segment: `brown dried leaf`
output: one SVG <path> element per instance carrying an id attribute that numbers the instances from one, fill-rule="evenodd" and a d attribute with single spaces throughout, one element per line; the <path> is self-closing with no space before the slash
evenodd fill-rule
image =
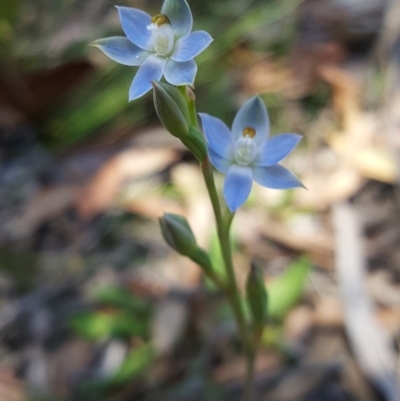
<path id="1" fill-rule="evenodd" d="M 182 208 L 175 202 L 168 200 L 164 198 L 159 195 L 147 195 L 145 198 L 133 199 L 127 202 L 123 202 L 121 206 L 126 210 L 147 217 L 151 219 L 157 219 L 165 212 L 179 214 L 184 214 Z"/>
<path id="2" fill-rule="evenodd" d="M 333 40 L 321 43 L 316 42 L 312 43 L 299 41 L 298 45 L 292 53 L 291 61 L 292 73 L 292 79 L 288 82 L 287 89 L 287 95 L 293 98 L 300 98 L 308 95 L 312 93 L 317 83 L 321 81 L 321 78 L 325 80 L 325 77 L 321 73 L 321 69 L 329 66 L 333 67 L 344 60 L 347 56 L 344 46 L 337 41 Z"/>
<path id="3" fill-rule="evenodd" d="M 321 172 L 321 170 L 312 171 L 308 174 L 303 176 L 303 181 L 307 183 L 307 191 L 296 191 L 294 195 L 294 203 L 301 207 L 310 208 L 314 210 L 326 210 L 328 207 L 336 202 L 347 199 L 355 194 L 361 187 L 365 181 L 359 172 L 350 166 L 338 166 L 334 171 L 328 172 Z"/>
<path id="4" fill-rule="evenodd" d="M 342 119 L 345 127 L 349 127 L 358 117 L 361 112 L 361 106 L 362 96 L 361 85 L 358 79 L 356 78 L 348 71 L 335 65 L 323 64 L 318 67 L 318 72 L 321 78 L 331 85 L 333 93 L 333 105 L 335 110 Z"/>
<path id="5" fill-rule="evenodd" d="M 169 149 L 132 149 L 123 152 L 110 159 L 97 173 L 89 183 L 82 191 L 78 199 L 76 204 L 79 214 L 84 218 L 89 218 L 99 213 L 104 211 L 113 204 L 118 193 L 123 183 L 128 179 L 139 179 L 156 173 L 164 169 L 177 159 L 178 155 L 176 151 Z"/>
<path id="6" fill-rule="evenodd" d="M 280 93 L 284 91 L 287 91 L 288 83 L 291 84 L 293 80 L 291 78 L 290 71 L 286 66 L 286 68 L 279 63 L 273 62 L 269 60 L 262 60 L 258 62 L 248 66 L 245 71 L 243 77 L 245 92 L 250 93 L 264 92 L 271 93 Z"/>
<path id="7" fill-rule="evenodd" d="M 92 73 L 94 69 L 92 65 L 86 61 L 79 61 L 77 62 L 71 62 L 52 69 L 44 69 L 34 73 L 27 73 L 23 71 L 19 71 L 14 67 L 4 72 L 0 78 L 0 105 L 5 105 L 21 112 L 26 115 L 33 116 L 43 113 L 46 108 L 54 104 L 54 101 L 65 96 L 66 93 L 77 87 Z"/>
<path id="8" fill-rule="evenodd" d="M 314 324 L 320 326 L 339 327 L 343 326 L 344 319 L 342 305 L 339 299 L 335 297 L 331 296 L 321 296 L 317 299 L 314 314 Z"/>

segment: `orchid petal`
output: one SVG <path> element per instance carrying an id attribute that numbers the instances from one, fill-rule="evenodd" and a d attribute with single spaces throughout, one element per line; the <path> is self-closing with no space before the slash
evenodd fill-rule
<path id="1" fill-rule="evenodd" d="M 150 15 L 140 10 L 134 8 L 124 7 L 117 7 L 119 14 L 123 30 L 130 41 L 137 46 L 142 49 L 149 51 L 153 51 L 152 38 L 152 34 L 148 27 L 151 23 L 151 19 Z"/>
<path id="2" fill-rule="evenodd" d="M 231 212 L 235 212 L 238 208 L 244 204 L 248 197 L 250 193 L 252 185 L 252 171 L 250 167 L 236 164 L 233 164 L 228 171 L 226 177 L 224 185 L 224 195 L 227 205 Z"/>
<path id="3" fill-rule="evenodd" d="M 159 81 L 163 74 L 164 68 L 166 63 L 166 59 L 159 57 L 155 55 L 150 55 L 144 62 L 139 69 L 134 79 L 130 88 L 129 95 L 129 100 L 131 101 L 135 99 L 140 97 L 150 90 L 152 86 L 150 81 Z"/>
<path id="4" fill-rule="evenodd" d="M 217 118 L 204 113 L 199 113 L 202 122 L 203 130 L 207 140 L 209 148 L 213 150 L 217 154 L 225 159 L 232 160 L 234 144 L 233 138 L 231 133 L 227 126 L 221 120 Z"/>
<path id="5" fill-rule="evenodd" d="M 297 134 L 282 134 L 273 137 L 262 143 L 259 148 L 257 158 L 253 164 L 259 166 L 270 166 L 274 165 L 280 161 L 288 155 L 296 146 L 302 138 L 302 136 Z"/>
<path id="6" fill-rule="evenodd" d="M 173 51 L 170 58 L 178 62 L 182 62 L 187 61 L 192 59 L 207 48 L 213 40 L 211 36 L 207 32 L 203 31 L 196 31 L 186 36 L 182 37 L 176 41 Z"/>
<path id="7" fill-rule="evenodd" d="M 168 58 L 166 65 L 164 73 L 165 78 L 170 84 L 178 86 L 181 85 L 189 85 L 193 84 L 197 71 L 197 67 L 196 63 L 192 60 L 180 63 L 174 61 Z"/>
<path id="8" fill-rule="evenodd" d="M 208 146 L 208 154 L 212 164 L 219 172 L 226 174 L 231 166 L 232 166 L 232 161 L 221 156 Z"/>
<path id="9" fill-rule="evenodd" d="M 269 126 L 269 118 L 264 104 L 261 99 L 257 95 L 247 101 L 240 109 L 236 115 L 232 127 L 232 132 L 235 138 L 239 138 L 242 134 L 244 129 L 249 127 L 253 128 L 256 132 L 255 137 L 257 143 L 261 143 L 266 140 L 268 136 Z"/>
<path id="10" fill-rule="evenodd" d="M 165 15 L 169 18 L 172 28 L 176 37 L 179 38 L 184 36 L 190 33 L 192 29 L 193 21 L 192 14 L 189 7 L 188 3 L 184 0 L 165 0 L 161 9 L 161 13 Z"/>
<path id="11" fill-rule="evenodd" d="M 262 186 L 274 189 L 286 189 L 298 187 L 304 187 L 300 180 L 296 177 L 288 170 L 284 167 L 280 165 L 272 165 L 274 166 L 262 167 L 252 167 L 253 177 L 256 182 Z"/>
<path id="12" fill-rule="evenodd" d="M 100 48 L 99 49 L 110 58 L 118 63 L 129 66 L 140 66 L 144 61 L 151 53 L 141 49 L 135 45 L 125 37 L 111 37 L 97 40 L 90 45 Z"/>

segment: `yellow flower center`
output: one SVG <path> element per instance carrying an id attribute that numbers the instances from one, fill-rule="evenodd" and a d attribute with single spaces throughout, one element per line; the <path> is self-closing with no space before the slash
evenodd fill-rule
<path id="1" fill-rule="evenodd" d="M 234 155 L 236 162 L 242 165 L 249 165 L 254 159 L 257 153 L 257 145 L 254 139 L 256 132 L 254 128 L 250 127 L 247 127 L 243 129 L 241 138 L 240 136 L 235 144 L 234 151 Z"/>
<path id="2" fill-rule="evenodd" d="M 245 127 L 242 132 L 242 135 L 245 139 L 245 137 L 254 138 L 254 137 L 256 134 L 256 132 L 254 128 L 250 127 Z"/>
<path id="3" fill-rule="evenodd" d="M 155 52 L 158 56 L 165 57 L 169 56 L 172 51 L 174 44 L 174 33 L 171 26 L 170 22 L 167 16 L 163 14 L 158 14 L 151 19 L 152 23 L 146 28 L 152 32 L 152 44 Z"/>
<path id="4" fill-rule="evenodd" d="M 159 15 L 153 16 L 151 22 L 155 25 L 160 26 L 167 23 L 170 24 L 170 20 L 169 19 L 166 15 L 162 14 L 157 14 Z"/>

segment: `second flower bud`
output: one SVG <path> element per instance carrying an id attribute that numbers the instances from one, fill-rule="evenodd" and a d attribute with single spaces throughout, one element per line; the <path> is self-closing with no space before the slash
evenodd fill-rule
<path id="1" fill-rule="evenodd" d="M 192 124 L 190 118 L 187 101 L 179 91 L 178 89 L 168 84 L 155 81 L 153 81 L 153 98 L 156 111 L 159 118 L 164 127 L 174 136 L 180 139 L 184 145 L 188 148 L 201 163 L 207 155 L 207 150 L 204 138 L 200 132 Z"/>

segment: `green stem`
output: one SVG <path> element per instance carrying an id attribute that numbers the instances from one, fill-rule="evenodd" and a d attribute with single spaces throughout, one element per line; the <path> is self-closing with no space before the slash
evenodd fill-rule
<path id="1" fill-rule="evenodd" d="M 248 338 L 246 330 L 246 323 L 234 271 L 229 233 L 234 214 L 228 212 L 224 219 L 222 216 L 220 204 L 215 185 L 212 167 L 207 157 L 201 165 L 203 175 L 213 208 L 217 226 L 217 232 L 228 280 L 228 285 L 226 290 L 226 294 L 229 300 L 237 323 L 239 334 L 243 343 L 244 348 L 247 353 L 248 345 Z"/>
<path id="2" fill-rule="evenodd" d="M 234 270 L 230 237 L 230 228 L 235 214 L 227 211 L 224 217 L 222 228 L 220 229 L 218 234 L 222 253 L 228 278 L 228 294 L 227 294 L 231 301 L 233 312 L 234 312 L 238 327 L 240 336 L 242 340 L 245 351 L 248 352 L 249 346 L 246 321 L 243 309 L 240 295 Z"/>
<path id="3" fill-rule="evenodd" d="M 215 272 L 209 258 L 208 254 L 202 249 L 198 249 L 194 254 L 189 257 L 202 268 L 204 273 L 221 291 L 225 291 L 226 285 L 222 278 Z"/>
<path id="4" fill-rule="evenodd" d="M 239 335 L 241 339 L 246 356 L 246 375 L 244 395 L 244 401 L 251 401 L 253 396 L 253 378 L 254 372 L 255 350 L 252 346 L 251 342 L 247 333 L 247 324 L 236 279 L 233 265 L 231 244 L 230 239 L 230 228 L 235 214 L 227 210 L 224 216 L 222 216 L 221 207 L 214 180 L 213 169 L 207 156 L 201 164 L 201 168 L 216 220 L 217 232 L 228 281 L 225 287 L 225 291 L 235 317 L 238 328 Z M 194 126 L 198 127 L 195 100 L 186 94 L 191 121 Z"/>
<path id="5" fill-rule="evenodd" d="M 249 346 L 249 348 L 246 354 L 246 371 L 244 391 L 243 398 L 244 401 L 249 401 L 253 400 L 254 394 L 254 367 L 255 363 L 256 353 L 255 347 L 253 347 Z"/>

